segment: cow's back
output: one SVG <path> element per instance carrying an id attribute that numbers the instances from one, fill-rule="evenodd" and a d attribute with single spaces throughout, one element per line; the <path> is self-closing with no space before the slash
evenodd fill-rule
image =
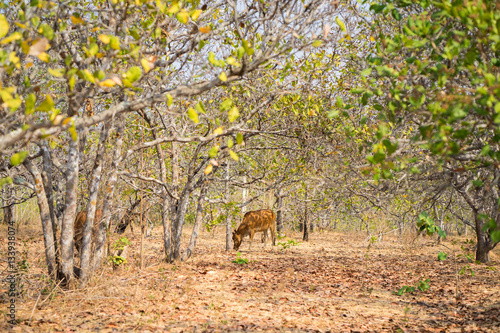
<path id="1" fill-rule="evenodd" d="M 275 213 L 271 210 L 267 209 L 262 210 L 247 212 L 244 217 L 243 221 L 240 227 L 244 226 L 249 229 L 255 229 L 256 232 L 268 230 L 274 221 L 276 217 Z"/>

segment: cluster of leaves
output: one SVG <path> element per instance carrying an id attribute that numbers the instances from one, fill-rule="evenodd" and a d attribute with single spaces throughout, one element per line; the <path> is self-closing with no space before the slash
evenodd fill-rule
<path id="1" fill-rule="evenodd" d="M 302 242 L 298 242 L 292 239 L 287 239 L 286 241 L 282 242 L 277 242 L 277 245 L 280 246 L 281 246 L 280 251 L 282 251 L 289 248 L 293 246 L 297 246 Z M 285 237 L 279 237 L 278 235 L 278 237 L 280 240 Z"/>
<path id="2" fill-rule="evenodd" d="M 430 236 L 436 233 L 441 237 L 444 238 L 446 237 L 446 234 L 439 226 L 435 225 L 434 221 L 431 217 L 430 218 L 426 212 L 423 212 L 418 215 L 418 219 L 417 224 L 419 231 L 424 231 Z"/>
<path id="3" fill-rule="evenodd" d="M 404 286 L 394 293 L 399 296 L 403 295 L 405 293 L 414 293 L 417 289 L 421 291 L 425 291 L 429 289 L 430 287 L 430 279 L 424 279 L 426 280 L 421 280 L 414 286 Z"/>
<path id="4" fill-rule="evenodd" d="M 241 258 L 241 253 L 239 252 L 237 252 L 237 256 L 236 260 L 234 260 L 231 262 L 241 265 L 248 264 L 248 259 L 246 258 Z"/>

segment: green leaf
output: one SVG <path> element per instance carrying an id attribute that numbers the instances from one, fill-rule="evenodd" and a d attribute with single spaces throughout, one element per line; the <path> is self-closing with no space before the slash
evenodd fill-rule
<path id="1" fill-rule="evenodd" d="M 135 67 L 131 67 L 125 74 L 126 78 L 132 83 L 136 81 L 141 77 L 142 73 L 141 68 L 137 66 L 133 66 Z"/>
<path id="2" fill-rule="evenodd" d="M 173 101 L 173 97 L 168 93 L 166 95 L 167 102 L 167 106 L 170 107 L 172 105 Z"/>
<path id="3" fill-rule="evenodd" d="M 239 65 L 239 64 L 235 58 L 231 56 L 229 56 L 226 60 L 226 62 L 230 65 L 235 66 Z"/>
<path id="4" fill-rule="evenodd" d="M 232 148 L 234 145 L 234 143 L 232 139 L 228 139 L 227 142 L 227 144 L 228 148 Z"/>
<path id="5" fill-rule="evenodd" d="M 116 50 L 120 50 L 120 41 L 118 37 L 113 36 L 109 36 L 110 40 L 110 45 L 112 49 Z"/>
<path id="6" fill-rule="evenodd" d="M 229 151 L 230 156 L 233 160 L 238 161 L 239 161 L 239 157 L 238 156 L 234 151 L 230 150 Z"/>
<path id="7" fill-rule="evenodd" d="M 361 76 L 367 76 L 371 74 L 372 72 L 372 68 L 369 68 L 362 70 L 360 73 Z"/>
<path id="8" fill-rule="evenodd" d="M 7 177 L 3 178 L 0 178 L 0 189 L 5 185 L 10 184 L 14 183 L 13 182 L 11 177 Z"/>
<path id="9" fill-rule="evenodd" d="M 491 240 L 495 243 L 496 243 L 500 242 L 500 230 L 493 230 L 495 231 L 491 231 L 490 234 Z"/>
<path id="10" fill-rule="evenodd" d="M 25 103 L 25 114 L 28 115 L 32 114 L 35 110 L 36 97 L 35 94 L 32 93 L 28 95 L 28 96 Z"/>
<path id="11" fill-rule="evenodd" d="M 342 32 L 346 32 L 346 28 L 345 25 L 339 17 L 336 17 L 335 20 L 336 22 L 339 26 L 342 31 Z"/>
<path id="12" fill-rule="evenodd" d="M 318 47 L 322 45 L 322 41 L 320 40 L 315 40 L 312 44 L 313 47 Z"/>
<path id="13" fill-rule="evenodd" d="M 48 71 L 50 74 L 56 77 L 61 77 L 65 74 L 63 74 L 64 69 L 55 69 L 49 68 Z"/>
<path id="14" fill-rule="evenodd" d="M 213 146 L 209 151 L 208 155 L 209 155 L 210 158 L 213 158 L 217 156 L 218 151 L 219 147 L 217 146 Z"/>
<path id="15" fill-rule="evenodd" d="M 223 71 L 222 71 L 219 76 L 219 78 L 222 82 L 226 82 L 227 80 L 227 76 L 225 72 Z"/>
<path id="16" fill-rule="evenodd" d="M 220 102 L 220 107 L 219 105 L 221 111 L 226 111 L 230 109 L 233 105 L 233 103 L 232 99 L 225 99 L 221 104 Z"/>
<path id="17" fill-rule="evenodd" d="M 476 187 L 481 187 L 485 184 L 482 181 L 478 180 L 472 180 L 472 184 Z"/>
<path id="18" fill-rule="evenodd" d="M 7 34 L 9 30 L 9 26 L 8 22 L 3 14 L 1 15 L 0 16 L 0 38 L 2 38 L 7 35 Z"/>
<path id="19" fill-rule="evenodd" d="M 23 162 L 28 155 L 28 152 L 26 151 L 22 151 L 15 154 L 11 157 L 11 164 L 12 166 L 16 166 Z"/>
<path id="20" fill-rule="evenodd" d="M 45 100 L 36 108 L 36 110 L 41 111 L 49 112 L 50 111 L 54 108 L 54 103 L 52 97 L 49 95 L 47 95 Z"/>
<path id="21" fill-rule="evenodd" d="M 95 43 L 91 43 L 89 47 L 89 54 L 92 56 L 94 56 L 99 52 L 99 48 L 97 44 Z"/>
<path id="22" fill-rule="evenodd" d="M 338 116 L 339 114 L 339 110 L 333 109 L 329 111 L 327 115 L 328 117 L 328 118 L 332 119 Z"/>
<path id="23" fill-rule="evenodd" d="M 245 49 L 244 48 L 240 46 L 237 51 L 238 60 L 239 59 L 241 59 L 245 53 Z"/>
<path id="24" fill-rule="evenodd" d="M 189 17 L 189 13 L 185 10 L 184 9 L 182 10 L 176 14 L 176 17 L 178 21 L 184 24 L 187 24 Z"/>
<path id="25" fill-rule="evenodd" d="M 224 61 L 217 60 L 215 57 L 215 56 L 214 52 L 210 51 L 209 54 L 208 59 L 209 61 L 213 66 L 220 67 L 224 66 Z"/>
<path id="26" fill-rule="evenodd" d="M 231 123 L 235 121 L 239 116 L 240 115 L 238 109 L 234 106 L 229 110 L 228 114 L 228 118 Z"/>
<path id="27" fill-rule="evenodd" d="M 54 36 L 54 32 L 51 26 L 45 23 L 42 23 L 40 26 L 41 31 L 42 29 L 42 33 L 47 39 L 52 40 Z"/>
<path id="28" fill-rule="evenodd" d="M 199 123 L 199 120 L 197 112 L 192 108 L 190 107 L 188 110 L 188 116 L 195 124 Z"/>
<path id="29" fill-rule="evenodd" d="M 400 21 L 401 19 L 401 14 L 399 12 L 395 7 L 392 11 L 392 15 L 396 20 Z"/>
<path id="30" fill-rule="evenodd" d="M 246 53 L 251 56 L 252 55 L 254 54 L 254 50 L 246 40 L 243 40 L 242 43 L 243 49 L 244 47 L 245 53 Z"/>
<path id="31" fill-rule="evenodd" d="M 73 119 L 72 121 L 72 126 L 68 129 L 71 135 L 72 139 L 72 140 L 76 142 L 78 138 L 78 132 L 77 134 L 75 123 Z"/>
<path id="32" fill-rule="evenodd" d="M 439 252 L 438 255 L 438 259 L 439 261 L 443 261 L 447 259 L 447 254 L 443 252 Z"/>
<path id="33" fill-rule="evenodd" d="M 244 140 L 243 135 L 241 133 L 237 133 L 236 138 L 237 145 L 238 144 L 242 144 Z"/>
<path id="34" fill-rule="evenodd" d="M 196 111 L 197 111 L 204 114 L 206 113 L 206 110 L 202 102 L 203 101 L 199 101 L 195 106 Z"/>

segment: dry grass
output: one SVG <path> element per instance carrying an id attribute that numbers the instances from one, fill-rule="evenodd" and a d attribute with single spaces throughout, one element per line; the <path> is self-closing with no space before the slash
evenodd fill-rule
<path id="1" fill-rule="evenodd" d="M 42 230 L 24 228 L 18 232 L 18 249 L 19 261 L 26 259 L 30 269 L 21 272 L 22 294 L 16 303 L 18 326 L 14 329 L 24 331 L 88 331 L 93 330 L 180 331 L 233 331 L 237 330 L 290 331 L 423 331 L 498 331 L 500 327 L 500 273 L 460 258 L 456 264 L 453 260 L 436 261 L 436 254 L 443 249 L 428 238 L 420 238 L 413 242 L 415 236 L 407 236 L 402 240 L 389 236 L 367 248 L 366 234 L 311 233 L 309 242 L 281 250 L 282 246 L 263 248 L 257 241 L 249 253 L 246 239 L 241 248 L 241 256 L 250 262 L 240 265 L 233 263 L 237 253 L 224 251 L 224 236 L 221 230 L 213 233 L 202 232 L 193 257 L 185 263 L 169 264 L 162 262 L 162 230 L 158 227 L 145 242 L 145 270 L 139 270 L 139 236 L 128 231 L 126 235 L 132 242 L 125 267 L 114 272 L 109 264 L 92 280 L 89 287 L 83 290 L 63 290 L 45 278 Z M 405 285 L 411 286 L 426 278 L 430 278 L 430 289 L 400 296 L 392 293 Z M 3 225 L 0 229 L 0 270 L 4 277 L 6 252 L 6 230 Z M 460 299 L 456 298 L 456 270 L 468 264 L 475 271 L 475 277 L 467 273 L 460 277 Z M 500 252 L 498 248 L 492 255 L 491 267 L 499 267 Z M 452 245 L 448 239 L 444 244 L 461 254 L 459 244 Z M 6 308 L 5 295 L 0 298 L 2 315 Z M 1 320 L 0 330 L 9 328 L 8 324 Z M 289 238 L 300 241 L 299 235 L 292 233 Z M 4 283 L 0 293 L 6 292 Z"/>

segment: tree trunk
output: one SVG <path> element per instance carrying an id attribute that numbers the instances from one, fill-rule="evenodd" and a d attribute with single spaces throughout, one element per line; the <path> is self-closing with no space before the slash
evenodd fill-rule
<path id="1" fill-rule="evenodd" d="M 226 213 L 226 251 L 231 251 L 232 231 L 230 214 L 230 210 L 228 205 L 229 203 L 229 197 L 230 193 L 229 188 L 229 175 L 230 169 L 229 164 L 229 160 L 227 160 L 226 169 L 225 193 Z"/>
<path id="2" fill-rule="evenodd" d="M 244 186 L 242 193 L 242 201 L 243 203 L 246 202 L 248 193 L 248 189 L 245 187 Z M 243 216 L 245 215 L 246 211 L 246 206 L 242 206 L 244 207 L 241 207 L 241 212 Z M 245 184 L 247 180 L 246 175 L 244 175 L 243 178 L 243 183 Z"/>
<path id="3" fill-rule="evenodd" d="M 56 265 L 57 262 L 56 257 L 54 233 L 52 229 L 52 225 L 49 208 L 41 174 L 31 160 L 25 159 L 23 163 L 27 170 L 33 177 L 35 181 L 35 185 L 38 205 L 39 207 L 44 239 L 45 250 L 48 273 L 51 278 L 55 280 L 58 267 Z"/>
<path id="4" fill-rule="evenodd" d="M 56 240 L 59 233 L 60 226 L 58 222 L 54 205 L 53 177 L 52 176 L 52 163 L 48 146 L 47 144 L 42 144 L 41 149 L 43 160 L 43 166 L 42 179 L 43 179 L 48 203 L 54 236 Z M 58 251 L 57 246 L 57 242 L 55 243 L 56 249 L 56 254 Z"/>
<path id="5" fill-rule="evenodd" d="M 173 249 L 172 254 L 168 257 L 171 257 L 171 261 L 174 261 L 180 258 L 180 250 L 182 235 L 183 225 L 184 227 L 185 215 L 190 195 L 190 193 L 187 188 L 190 184 L 186 184 L 186 188 L 184 190 L 180 201 L 177 210 L 177 214 L 176 219 L 174 223 L 174 227 L 175 233 L 172 235 L 174 236 L 172 244 Z"/>
<path id="6" fill-rule="evenodd" d="M 61 236 L 61 272 L 64 285 L 67 285 L 70 289 L 74 287 L 73 276 L 74 278 L 74 260 L 73 256 L 74 248 L 73 242 L 74 230 L 74 223 L 77 207 L 77 192 L 79 177 L 79 166 L 78 137 L 75 142 L 71 137 L 69 140 L 69 150 L 67 168 L 67 176 L 65 202 L 64 216 L 63 216 Z"/>
<path id="7" fill-rule="evenodd" d="M 477 237 L 476 260 L 482 263 L 489 263 L 489 251 L 491 250 L 490 241 L 487 235 L 483 230 L 483 222 L 481 218 L 476 214 L 475 219 L 476 233 Z"/>
<path id="8" fill-rule="evenodd" d="M 9 223 L 13 221 L 13 215 L 12 194 L 12 190 L 11 186 L 5 186 L 2 191 L 3 200 L 3 221 L 5 225 L 9 225 Z"/>
<path id="9" fill-rule="evenodd" d="M 283 193 L 282 189 L 279 189 L 278 193 L 277 204 L 277 212 L 276 216 L 277 230 L 278 234 L 281 234 L 283 231 L 283 211 L 282 213 L 283 205 Z"/>
<path id="10" fill-rule="evenodd" d="M 307 187 L 305 192 L 304 207 L 304 212 L 303 231 L 303 241 L 308 241 L 309 232 L 308 223 L 308 216 L 307 197 Z"/>
<path id="11" fill-rule="evenodd" d="M 190 240 L 189 244 L 185 253 L 182 258 L 183 261 L 188 259 L 191 255 L 196 245 L 197 238 L 200 227 L 202 223 L 203 217 L 203 206 L 205 199 L 206 191 L 207 193 L 208 184 L 204 184 L 201 189 L 199 198 L 198 199 L 197 211 L 196 215 L 195 222 Z"/>
<path id="12" fill-rule="evenodd" d="M 106 148 L 105 142 L 106 143 L 110 127 L 105 124 L 101 131 L 99 141 L 97 152 L 93 169 L 90 177 L 91 181 L 87 206 L 87 216 L 83 231 L 82 244 L 80 262 L 80 282 L 82 286 L 85 286 L 88 280 L 90 274 L 91 250 L 92 239 L 96 208 L 97 208 L 97 200 L 101 178 L 103 161 Z"/>
<path id="13" fill-rule="evenodd" d="M 179 211 L 180 200 L 173 198 L 172 197 L 170 205 L 170 222 L 168 226 L 164 230 L 164 243 L 166 258 L 167 262 L 172 262 L 174 259 L 174 239 L 177 232 L 176 222 Z M 172 157 L 171 161 L 172 165 L 172 179 L 173 195 L 178 197 L 179 183 L 179 150 L 178 143 L 174 141 L 172 144 Z"/>
<path id="14" fill-rule="evenodd" d="M 94 271 L 101 265 L 104 255 L 105 249 L 106 235 L 109 230 L 109 226 L 111 217 L 113 198 L 117 176 L 118 168 L 122 158 L 121 153 L 123 142 L 123 137 L 124 125 L 122 116 L 118 116 L 116 120 L 117 124 L 116 135 L 117 137 L 111 167 L 111 171 L 105 187 L 105 196 L 103 204 L 101 222 L 100 222 L 95 243 L 95 252 L 91 262 L 92 270 Z"/>

